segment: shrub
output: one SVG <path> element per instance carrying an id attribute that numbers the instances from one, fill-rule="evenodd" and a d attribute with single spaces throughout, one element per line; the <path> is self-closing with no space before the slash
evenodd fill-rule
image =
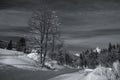
<path id="1" fill-rule="evenodd" d="M 119 61 L 117 61 L 113 63 L 113 72 L 115 76 L 116 80 L 120 80 L 120 65 Z"/>
<path id="2" fill-rule="evenodd" d="M 92 71 L 94 72 L 91 72 L 91 73 L 87 75 L 86 80 L 115 80 L 115 76 L 110 68 L 106 68 L 101 66 L 98 66 L 97 68 Z"/>

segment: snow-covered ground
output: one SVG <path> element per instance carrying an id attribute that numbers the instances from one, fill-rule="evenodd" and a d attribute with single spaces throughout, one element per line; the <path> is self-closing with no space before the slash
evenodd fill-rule
<path id="1" fill-rule="evenodd" d="M 31 53 L 26 56 L 36 61 L 37 61 L 41 60 L 39 58 L 41 57 L 37 54 L 39 53 Z"/>
<path id="2" fill-rule="evenodd" d="M 60 75 L 56 77 L 49 79 L 50 80 L 116 80 L 115 77 L 115 76 L 112 71 L 111 68 L 107 68 L 103 67 L 99 66 L 101 67 L 97 67 L 96 69 L 86 69 L 82 71 L 82 70 L 78 72 L 66 74 Z"/>
<path id="3" fill-rule="evenodd" d="M 57 61 L 53 60 L 52 60 L 48 57 L 47 56 L 45 63 L 45 65 L 51 69 L 56 70 L 58 70 L 64 68 L 64 66 L 58 65 Z M 35 52 L 32 52 L 26 56 L 33 60 L 39 62 L 40 62 L 40 55 L 39 54 Z"/>
<path id="4" fill-rule="evenodd" d="M 60 74 L 61 74 L 63 70 L 63 74 L 64 72 L 65 73 L 67 69 L 63 69 L 62 67 L 64 66 L 60 66 L 56 64 L 58 63 L 55 61 L 50 60 L 46 61 L 46 63 L 44 64 L 54 67 L 62 68 L 61 69 L 61 70 L 54 72 L 53 72 L 51 70 L 51 72 L 47 70 L 47 69 L 39 67 L 41 66 L 39 65 L 38 65 L 36 61 L 38 58 L 37 59 L 36 54 L 37 56 L 39 55 L 35 53 L 35 54 L 33 53 L 32 53 L 28 55 L 21 52 L 13 51 L 2 49 L 0 49 L 0 68 L 1 72 L 3 69 L 3 73 L 0 72 L 0 75 L 3 75 L 5 67 L 8 66 L 6 67 L 10 68 L 10 71 L 13 67 L 16 71 L 16 69 L 29 70 L 29 71 L 33 70 L 37 70 L 35 74 L 41 73 L 42 75 L 48 74 L 51 77 L 53 76 L 51 75 L 54 74 L 54 77 L 52 78 L 48 78 L 50 79 L 48 80 L 115 80 L 115 75 L 113 73 L 111 68 L 107 68 L 103 67 L 100 66 L 95 69 L 88 69 L 82 70 L 72 73 L 64 74 L 60 75 L 55 77 L 56 76 L 55 75 Z M 40 72 L 42 71 L 47 71 L 45 72 L 44 73 L 44 74 L 42 74 L 44 72 Z M 44 76 L 44 78 L 48 79 L 46 75 L 46 77 Z M 39 77 L 40 80 L 40 76 L 36 76 Z M 70 67 L 69 70 L 71 70 Z M 52 73 L 53 74 L 49 74 L 51 73 L 52 72 Z M 29 74 L 32 75 L 34 74 Z M 34 79 L 37 80 L 39 79 Z M 9 80 L 8 78 L 7 80 Z"/>
<path id="5" fill-rule="evenodd" d="M 0 49 L 0 63 L 12 66 L 18 68 L 24 69 L 35 70 L 49 70 L 46 68 L 42 68 L 40 64 L 39 65 L 40 55 L 39 54 L 35 52 L 31 52 L 30 54 L 25 54 L 21 52 L 9 50 L 4 49 Z M 45 65 L 52 69 L 56 69 L 56 70 L 64 68 L 64 67 L 57 64 L 57 61 L 52 60 L 48 58 L 46 62 L 45 61 Z"/>
<path id="6" fill-rule="evenodd" d="M 37 69 L 38 71 L 40 68 L 40 67 L 35 60 L 34 60 L 30 58 L 25 54 L 21 52 L 8 50 L 2 49 L 0 49 L 0 63 L 12 66 L 18 68 L 24 69 L 35 70 Z"/>
<path id="7" fill-rule="evenodd" d="M 89 71 L 85 72 L 83 71 L 79 71 L 81 72 L 78 72 L 66 74 L 61 75 L 54 78 L 48 79 L 51 80 L 85 80 L 86 76 L 90 73 Z"/>
<path id="8" fill-rule="evenodd" d="M 12 56 L 23 55 L 23 53 L 21 52 L 15 51 L 4 49 L 0 49 L 0 56 L 9 56 L 7 55 Z"/>
<path id="9" fill-rule="evenodd" d="M 33 54 L 34 53 L 29 54 L 29 57 L 28 55 L 21 52 L 13 51 L 4 49 L 0 49 L 0 80 L 47 80 L 58 75 L 64 74 L 67 73 L 75 72 L 77 71 L 76 69 L 64 68 L 63 68 L 60 70 L 55 71 L 46 69 L 47 68 L 41 68 L 40 65 L 38 65 L 32 56 L 34 55 L 35 56 L 36 54 L 37 53 Z M 62 66 L 61 67 L 55 64 L 58 62 L 54 61 L 49 61 L 49 60 L 46 62 L 48 66 L 50 64 L 54 65 L 54 67 L 58 67 L 61 68 Z"/>

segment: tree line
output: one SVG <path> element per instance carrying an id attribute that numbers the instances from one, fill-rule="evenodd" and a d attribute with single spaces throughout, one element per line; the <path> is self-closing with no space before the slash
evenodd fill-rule
<path id="1" fill-rule="evenodd" d="M 11 41 L 5 43 L 5 42 L 2 41 L 0 44 L 0 48 L 5 48 L 9 50 L 13 50 L 14 49 L 18 51 L 21 51 L 26 53 L 26 47 L 27 49 L 26 44 L 26 39 L 23 37 L 21 37 L 17 42 L 13 42 L 13 40 L 9 40 Z"/>
<path id="2" fill-rule="evenodd" d="M 107 67 L 112 67 L 113 63 L 114 62 L 118 60 L 120 61 L 120 44 L 113 44 L 109 43 L 108 48 L 102 49 L 100 53 L 94 51 L 93 49 L 84 51 L 81 53 L 80 54 L 79 58 L 78 58 L 75 60 L 73 61 L 77 64 L 76 65 L 81 67 L 82 68 L 86 67 L 91 68 L 95 68 L 99 65 L 101 65 Z"/>

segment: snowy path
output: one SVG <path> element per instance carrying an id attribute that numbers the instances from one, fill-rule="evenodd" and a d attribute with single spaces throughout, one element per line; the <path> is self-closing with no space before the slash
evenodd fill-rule
<path id="1" fill-rule="evenodd" d="M 81 71 L 83 72 L 79 72 L 67 74 L 61 75 L 57 77 L 50 79 L 48 80 L 85 80 L 86 76 L 91 72 L 85 72 Z"/>
<path id="2" fill-rule="evenodd" d="M 47 80 L 59 75 L 70 73 L 76 72 L 79 70 L 73 69 L 65 68 L 61 70 L 57 71 L 50 71 L 36 70 L 38 71 L 27 70 L 15 68 L 10 66 L 7 66 L 7 69 L 4 65 L 3 67 L 5 68 L 1 69 L 0 70 L 0 80 Z M 9 67 L 9 70 L 8 68 Z"/>

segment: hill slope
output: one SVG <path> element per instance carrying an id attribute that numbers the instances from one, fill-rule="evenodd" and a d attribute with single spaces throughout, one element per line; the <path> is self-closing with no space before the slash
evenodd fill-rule
<path id="1" fill-rule="evenodd" d="M 24 54 L 24 53 L 16 51 L 6 50 L 4 49 L 0 49 L 0 63 L 13 66 L 13 67 L 25 69 L 39 69 L 40 68 L 39 65 L 36 63 L 37 62 L 33 60 L 28 57 L 26 57 L 28 56 Z"/>

